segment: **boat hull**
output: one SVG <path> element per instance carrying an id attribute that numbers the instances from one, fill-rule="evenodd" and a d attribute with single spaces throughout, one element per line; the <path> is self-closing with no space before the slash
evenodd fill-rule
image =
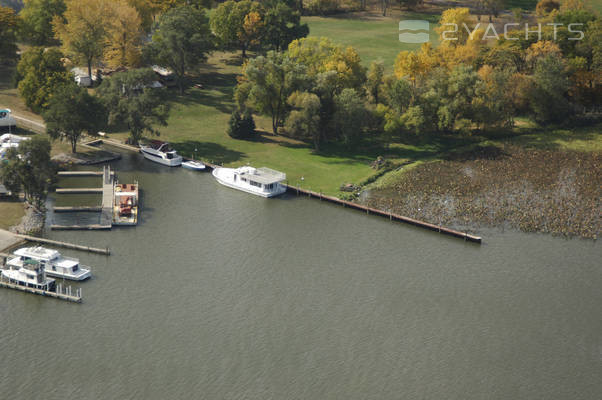
<path id="1" fill-rule="evenodd" d="M 212 173 L 215 178 L 217 182 L 225 186 L 262 197 L 267 198 L 274 197 L 282 194 L 286 192 L 286 187 L 277 183 L 277 189 L 271 192 L 257 191 L 249 188 L 238 186 L 226 179 L 222 175 L 223 171 L 228 170 L 227 168 L 215 168 Z"/>
<path id="2" fill-rule="evenodd" d="M 178 157 L 171 159 L 165 159 L 159 156 L 152 154 L 148 152 L 143 149 L 141 149 L 141 151 L 144 157 L 149 160 L 164 165 L 172 167 L 176 167 L 181 165 L 182 163 L 182 157 Z"/>
<path id="3" fill-rule="evenodd" d="M 82 281 L 87 279 L 91 277 L 91 273 L 90 270 L 86 270 L 82 269 L 82 271 L 86 271 L 85 272 L 79 275 L 71 275 L 60 273 L 56 271 L 48 270 L 45 271 L 47 276 L 52 276 L 52 277 L 64 279 L 76 281 Z"/>
<path id="4" fill-rule="evenodd" d="M 204 164 L 196 163 L 193 164 L 188 162 L 184 162 L 181 164 L 182 168 L 183 168 L 196 171 L 202 171 L 206 168 Z"/>

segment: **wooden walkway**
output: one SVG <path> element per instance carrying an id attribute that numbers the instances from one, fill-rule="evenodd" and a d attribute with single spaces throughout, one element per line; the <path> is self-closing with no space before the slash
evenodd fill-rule
<path id="1" fill-rule="evenodd" d="M 15 234 L 15 236 L 27 241 L 45 244 L 66 248 L 78 250 L 107 255 L 110 255 L 110 250 L 107 248 L 103 249 L 69 243 L 42 238 L 19 234 Z"/>
<path id="2" fill-rule="evenodd" d="M 99 194 L 103 193 L 103 188 L 57 188 L 55 193 L 62 194 Z"/>
<path id="3" fill-rule="evenodd" d="M 285 184 L 287 191 L 300 195 L 304 195 L 338 204 L 364 212 L 388 218 L 392 221 L 397 221 L 406 223 L 433 231 L 459 238 L 472 242 L 481 244 L 482 238 L 474 235 L 433 224 L 396 214 L 391 212 L 368 207 L 363 205 L 319 193 Z"/>
<path id="4" fill-rule="evenodd" d="M 106 166 L 103 168 L 102 207 L 100 221 L 99 225 L 111 227 L 112 225 L 113 212 L 114 192 L 114 174 L 111 173 L 110 167 Z"/>
<path id="5" fill-rule="evenodd" d="M 54 206 L 53 211 L 58 213 L 71 212 L 98 212 L 102 211 L 102 207 L 76 206 L 78 207 L 62 207 Z"/>
<path id="6" fill-rule="evenodd" d="M 104 171 L 60 171 L 56 174 L 59 176 L 76 177 L 98 176 L 100 176 L 99 177 L 104 175 Z M 114 174 L 113 170 L 110 174 Z"/>

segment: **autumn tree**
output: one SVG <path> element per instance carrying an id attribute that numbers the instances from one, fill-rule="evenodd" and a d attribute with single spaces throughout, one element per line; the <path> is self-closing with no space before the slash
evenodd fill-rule
<path id="1" fill-rule="evenodd" d="M 196 68 L 206 60 L 208 54 L 214 47 L 214 38 L 209 27 L 209 21 L 204 11 L 190 6 L 180 6 L 172 9 L 160 17 L 151 42 L 147 49 L 147 57 L 158 64 L 172 69 L 177 78 L 180 94 L 184 92 L 186 73 Z"/>
<path id="2" fill-rule="evenodd" d="M 18 26 L 19 20 L 15 13 L 11 8 L 0 6 L 0 64 L 5 63 L 13 63 L 17 58 L 16 31 Z"/>
<path id="3" fill-rule="evenodd" d="M 72 77 L 63 64 L 63 55 L 58 49 L 54 48 L 45 49 L 41 47 L 32 47 L 22 54 L 21 58 L 17 66 L 17 80 L 19 93 L 27 106 L 36 112 L 41 112 L 47 108 L 50 100 L 58 87 L 73 81 Z"/>
<path id="4" fill-rule="evenodd" d="M 259 43 L 265 24 L 262 19 L 265 12 L 263 7 L 259 2 L 247 0 L 236 2 L 232 0 L 228 0 L 217 7 L 211 15 L 211 29 L 216 36 L 220 44 L 225 47 L 234 47 L 239 48 L 242 52 L 242 57 L 246 58 L 246 52 L 251 45 Z"/>
<path id="5" fill-rule="evenodd" d="M 55 16 L 61 17 L 66 10 L 65 0 L 24 0 L 24 8 L 20 11 L 20 16 L 22 20 L 21 28 L 21 32 L 25 40 L 34 45 L 43 46 L 54 45 L 55 43 L 52 21 Z"/>
<path id="6" fill-rule="evenodd" d="M 77 63 L 82 63 L 87 66 L 89 78 L 92 79 L 92 66 L 101 59 L 104 55 L 107 40 L 107 31 L 109 24 L 107 18 L 112 14 L 111 3 L 107 0 L 66 0 L 67 9 L 62 18 L 58 16 L 54 16 L 53 23 L 54 29 L 56 36 L 62 43 L 62 51 Z"/>
<path id="7" fill-rule="evenodd" d="M 106 47 L 104 53 L 104 59 L 108 65 L 115 68 L 120 66 L 131 67 L 135 67 L 139 65 L 141 61 L 141 51 L 143 32 L 141 19 L 136 9 L 128 4 L 125 0 L 116 0 L 111 3 L 111 16 L 106 29 Z"/>
<path id="8" fill-rule="evenodd" d="M 80 87 L 72 82 L 58 88 L 52 97 L 49 102 L 48 108 L 43 114 L 46 125 L 47 132 L 53 139 L 68 140 L 71 145 L 72 152 L 76 154 L 77 144 L 84 132 L 91 136 L 96 136 L 101 129 L 105 126 L 107 120 L 107 116 L 105 108 L 99 99 L 94 96 L 89 94 L 86 89 Z"/>
<path id="9" fill-rule="evenodd" d="M 371 63 L 367 73 L 366 86 L 367 91 L 375 104 L 379 104 L 379 96 L 382 90 L 383 81 L 384 77 L 384 65 L 382 61 L 377 62 L 373 62 Z"/>
<path id="10" fill-rule="evenodd" d="M 360 57 L 356 50 L 351 47 L 345 48 L 339 45 L 335 44 L 328 38 L 323 38 L 309 37 L 295 40 L 289 45 L 288 52 L 290 58 L 295 62 L 303 65 L 307 68 L 307 72 L 310 77 L 315 77 L 320 73 L 331 71 L 335 72 L 336 80 L 335 85 L 338 92 L 345 88 L 353 88 L 357 90 L 361 90 L 365 82 L 366 76 L 366 69 L 361 63 Z"/>
<path id="11" fill-rule="evenodd" d="M 286 120 L 285 127 L 287 133 L 295 137 L 303 139 L 310 139 L 315 149 L 319 149 L 321 140 L 320 123 L 320 115 L 319 111 L 321 107 L 320 100 L 316 94 L 308 92 L 301 92 L 297 91 L 290 95 L 288 99 L 288 104 L 293 108 Z"/>
<path id="12" fill-rule="evenodd" d="M 439 33 L 441 43 L 444 45 L 456 46 L 466 44 L 469 37 L 469 34 L 465 28 L 473 29 L 470 14 L 470 9 L 462 7 L 460 8 L 454 8 L 446 10 L 442 13 L 439 23 L 439 27 L 434 29 Z"/>

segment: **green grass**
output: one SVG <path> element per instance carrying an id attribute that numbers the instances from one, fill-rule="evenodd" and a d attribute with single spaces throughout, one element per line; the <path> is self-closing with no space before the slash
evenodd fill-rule
<path id="1" fill-rule="evenodd" d="M 602 14 L 602 0 L 591 0 L 590 7 Z"/>
<path id="2" fill-rule="evenodd" d="M 0 229 L 7 229 L 20 223 L 21 220 L 25 213 L 24 207 L 24 203 L 17 201 L 0 201 Z"/>
<path id="3" fill-rule="evenodd" d="M 359 15 L 355 17 L 304 17 L 303 22 L 307 23 L 310 29 L 310 36 L 317 37 L 328 37 L 334 42 L 346 46 L 353 46 L 358 52 L 365 66 L 374 61 L 382 61 L 389 72 L 393 70 L 394 62 L 398 53 L 405 50 L 415 50 L 420 48 L 420 44 L 406 44 L 399 41 L 399 25 L 400 18 L 391 18 L 363 17 Z M 404 13 L 401 18 L 408 19 L 426 19 L 431 23 L 431 43 L 437 43 L 437 37 L 433 29 L 438 19 L 431 14 Z"/>

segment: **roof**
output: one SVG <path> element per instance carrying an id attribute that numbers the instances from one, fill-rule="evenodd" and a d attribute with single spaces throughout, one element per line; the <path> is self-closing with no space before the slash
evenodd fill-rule
<path id="1" fill-rule="evenodd" d="M 57 250 L 47 249 L 43 247 L 25 247 L 27 248 L 22 248 L 15 251 L 14 254 L 21 256 L 25 256 L 34 258 L 38 259 L 42 259 L 51 260 L 61 255 Z"/>
<path id="2" fill-rule="evenodd" d="M 265 184 L 277 183 L 286 179 L 286 174 L 269 168 L 264 167 L 256 169 L 251 167 L 240 167 L 239 170 L 239 175 L 241 176 L 248 177 L 248 179 L 258 183 Z"/>

